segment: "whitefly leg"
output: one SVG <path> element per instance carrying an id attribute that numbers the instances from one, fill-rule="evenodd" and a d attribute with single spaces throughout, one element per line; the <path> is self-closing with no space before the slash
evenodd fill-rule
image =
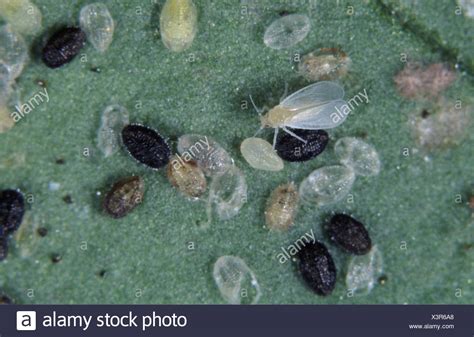
<path id="1" fill-rule="evenodd" d="M 278 128 L 275 128 L 274 134 L 273 145 L 273 149 L 275 150 L 276 143 L 277 139 L 278 132 Z"/>
<path id="2" fill-rule="evenodd" d="M 287 133 L 295 138 L 299 140 L 305 144 L 307 143 L 307 141 L 297 135 L 293 132 L 289 130 L 285 127 L 281 128 Z"/>
<path id="3" fill-rule="evenodd" d="M 265 128 L 261 127 L 260 127 L 254 135 L 253 137 L 255 137 Z"/>

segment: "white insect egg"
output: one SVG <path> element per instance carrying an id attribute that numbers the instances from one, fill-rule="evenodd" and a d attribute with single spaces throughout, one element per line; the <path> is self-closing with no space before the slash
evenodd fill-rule
<path id="1" fill-rule="evenodd" d="M 222 256 L 214 263 L 213 274 L 214 280 L 223 298 L 230 304 L 257 304 L 261 295 L 261 289 L 254 273 L 240 257 L 234 256 Z"/>
<path id="2" fill-rule="evenodd" d="M 197 32 L 197 10 L 195 5 L 192 0 L 167 0 L 163 7 L 160 17 L 160 30 L 162 39 L 165 46 L 172 51 L 176 52 L 180 52 L 190 47 L 194 39 Z"/>
<path id="3" fill-rule="evenodd" d="M 283 161 L 272 147 L 272 145 L 263 139 L 254 137 L 251 137 L 244 140 L 241 145 L 240 149 L 242 154 L 244 158 L 249 164 L 251 166 L 256 169 L 270 171 L 278 171 L 283 169 L 284 165 Z"/>
<path id="4" fill-rule="evenodd" d="M 86 33 L 88 41 L 94 46 L 94 48 L 100 52 L 105 52 L 108 48 L 112 41 L 115 27 L 114 21 L 106 5 L 102 3 L 94 3 L 85 6 L 81 9 L 80 16 L 80 25 L 82 29 Z"/>
<path id="5" fill-rule="evenodd" d="M 305 141 L 286 128 L 313 130 L 328 129 L 337 127 L 345 121 L 347 115 L 340 113 L 346 103 L 343 99 L 344 95 L 344 88 L 333 82 L 323 81 L 312 84 L 301 89 L 282 100 L 278 105 L 268 111 L 265 115 L 261 116 L 261 128 L 275 128 L 274 144 L 275 145 L 278 128 L 282 128 L 287 133 L 304 142 Z"/>
<path id="6" fill-rule="evenodd" d="M 373 146 L 355 137 L 344 137 L 337 141 L 334 148 L 337 156 L 338 156 L 341 163 L 346 166 L 352 168 L 357 175 L 366 176 L 372 176 L 377 175 L 380 171 L 381 164 L 379 159 L 379 155 Z"/>
<path id="7" fill-rule="evenodd" d="M 306 15 L 298 14 L 291 14 L 282 17 L 274 21 L 266 30 L 264 34 L 264 41 L 265 45 L 273 49 L 284 49 L 292 47 L 303 40 L 308 34 L 311 28 L 310 18 Z"/>
<path id="8" fill-rule="evenodd" d="M 323 206 L 329 204 L 339 201 L 348 194 L 355 180 L 355 175 L 353 170 L 341 165 L 333 165 L 320 168 L 314 171 L 306 178 L 300 184 L 299 192 L 301 200 L 307 203 L 313 203 L 319 206 Z"/>

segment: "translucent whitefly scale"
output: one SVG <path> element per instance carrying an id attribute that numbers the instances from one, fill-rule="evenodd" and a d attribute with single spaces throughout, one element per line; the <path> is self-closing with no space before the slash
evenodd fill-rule
<path id="1" fill-rule="evenodd" d="M 302 181 L 299 188 L 300 199 L 306 203 L 315 204 L 319 206 L 323 206 L 329 204 L 339 201 L 347 195 L 352 187 L 355 179 L 355 175 L 353 170 L 344 166 L 338 165 L 321 167 L 314 171 L 306 178 Z"/>
<path id="2" fill-rule="evenodd" d="M 377 246 L 375 244 L 369 253 L 365 255 L 353 256 L 350 261 L 346 277 L 346 285 L 349 291 L 350 291 L 354 294 L 365 295 L 370 293 L 383 271 L 383 260 L 382 255 Z"/>
<path id="3" fill-rule="evenodd" d="M 381 166 L 378 154 L 373 146 L 355 137 L 345 137 L 338 140 L 335 145 L 335 152 L 342 164 L 353 169 L 356 175 L 369 176 L 377 175 L 380 171 Z"/>
<path id="4" fill-rule="evenodd" d="M 20 97 L 20 92 L 18 88 L 14 85 L 12 85 L 9 91 L 5 101 L 0 101 L 0 133 L 3 133 L 11 129 L 20 119 L 18 118 L 19 114 L 15 114 L 15 118 L 12 114 L 13 111 L 15 111 L 15 106 L 20 106 L 22 105 Z"/>
<path id="5" fill-rule="evenodd" d="M 278 155 L 270 143 L 260 138 L 251 137 L 244 140 L 241 144 L 240 148 L 243 158 L 248 162 L 250 166 L 256 169 L 270 171 L 278 171 L 284 169 L 284 162 Z"/>
<path id="6" fill-rule="evenodd" d="M 474 18 L 474 1 L 472 0 L 458 0 L 459 7 L 460 6 L 461 6 L 465 15 L 466 16 L 470 18 Z"/>
<path id="7" fill-rule="evenodd" d="M 124 107 L 115 104 L 106 107 L 101 116 L 101 125 L 98 130 L 97 141 L 97 146 L 103 152 L 104 157 L 108 157 L 114 154 L 120 148 L 121 136 L 121 132 L 124 127 L 129 124 L 129 113 Z"/>
<path id="8" fill-rule="evenodd" d="M 114 21 L 106 5 L 102 3 L 95 3 L 84 6 L 81 10 L 80 15 L 80 28 L 86 33 L 88 41 L 94 46 L 94 48 L 100 52 L 105 52 L 108 48 L 112 41 L 115 27 Z"/>
<path id="9" fill-rule="evenodd" d="M 3 64 L 8 70 L 10 75 L 10 80 L 16 79 L 21 73 L 28 59 L 28 54 L 27 47 L 23 39 L 19 34 L 12 30 L 11 25 L 4 25 L 0 27 L 0 64 Z"/>
<path id="10" fill-rule="evenodd" d="M 197 33 L 197 9 L 192 0 L 167 0 L 162 9 L 160 16 L 160 30 L 163 43 L 168 49 L 174 52 L 180 52 L 190 47 Z"/>
<path id="11" fill-rule="evenodd" d="M 297 129 L 317 130 L 335 128 L 344 122 L 347 116 L 341 113 L 346 102 L 342 99 L 344 95 L 344 89 L 336 83 L 327 81 L 315 83 L 301 89 L 284 99 L 280 104 L 273 108 L 266 114 L 261 117 L 261 124 L 262 128 L 268 127 L 275 128 L 287 127 Z"/>
<path id="12" fill-rule="evenodd" d="M 221 174 L 225 172 L 230 168 L 234 166 L 234 162 L 230 155 L 224 149 L 220 144 L 210 137 L 196 134 L 187 134 L 180 137 L 179 136 L 177 148 L 179 153 L 183 160 L 188 161 L 194 160 L 207 176 L 211 176 Z"/>
<path id="13" fill-rule="evenodd" d="M 222 256 L 214 263 L 213 273 L 213 277 L 222 296 L 229 304 L 257 304 L 261 296 L 261 290 L 255 275 L 254 273 L 240 257 L 234 256 Z"/>
<path id="14" fill-rule="evenodd" d="M 11 86 L 10 75 L 9 71 L 5 65 L 0 63 L 0 104 L 6 104 L 10 95 L 11 91 Z"/>
<path id="15" fill-rule="evenodd" d="M 310 81 L 333 80 L 345 76 L 351 63 L 351 59 L 341 50 L 336 48 L 323 48 L 306 55 L 302 58 L 298 65 L 298 70 L 301 75 Z"/>
<path id="16" fill-rule="evenodd" d="M 208 224 L 212 221 L 212 209 L 214 208 L 217 215 L 220 220 L 227 220 L 237 215 L 242 207 L 247 202 L 247 189 L 248 189 L 245 177 L 239 168 L 233 166 L 224 173 L 223 174 L 215 175 L 211 181 L 209 199 L 207 208 Z"/>
<path id="17" fill-rule="evenodd" d="M 12 29 L 18 33 L 25 35 L 33 35 L 39 32 L 42 28 L 42 14 L 38 7 L 29 0 L 2 0 L 0 3 L 0 15 L 11 25 Z"/>
<path id="18" fill-rule="evenodd" d="M 308 34 L 311 28 L 310 18 L 306 15 L 298 14 L 291 14 L 282 17 L 274 21 L 266 30 L 264 34 L 264 41 L 265 45 L 273 49 L 284 49 L 292 47 L 303 40 Z"/>
<path id="19" fill-rule="evenodd" d="M 11 116 L 10 110 L 7 105 L 0 102 L 0 134 L 5 132 L 9 130 L 13 127 L 15 123 Z"/>

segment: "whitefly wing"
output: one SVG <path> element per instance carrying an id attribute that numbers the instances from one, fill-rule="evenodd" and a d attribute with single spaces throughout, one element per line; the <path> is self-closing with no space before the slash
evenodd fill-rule
<path id="1" fill-rule="evenodd" d="M 284 122 L 284 126 L 297 129 L 310 129 L 314 130 L 323 129 L 328 129 L 336 127 L 343 123 L 347 116 L 342 113 L 343 107 L 346 103 L 343 99 L 337 99 L 327 103 L 301 110 Z"/>
<path id="2" fill-rule="evenodd" d="M 323 105 L 335 100 L 342 99 L 344 95 L 344 91 L 342 87 L 334 82 L 322 81 L 323 82 L 318 82 L 305 87 L 292 94 L 283 100 L 279 105 L 279 106 L 291 111 L 304 110 L 314 107 Z"/>

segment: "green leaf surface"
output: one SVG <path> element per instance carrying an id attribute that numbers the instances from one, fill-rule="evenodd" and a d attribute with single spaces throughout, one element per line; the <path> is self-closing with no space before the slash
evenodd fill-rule
<path id="1" fill-rule="evenodd" d="M 46 80 L 50 101 L 38 106 L 7 133 L 0 135 L 0 188 L 18 188 L 34 197 L 21 228 L 12 241 L 9 258 L 0 264 L 0 288 L 20 303 L 224 303 L 211 275 L 214 262 L 222 255 L 239 255 L 254 272 L 262 289 L 261 303 L 344 303 L 473 303 L 473 218 L 467 202 L 474 189 L 474 128 L 468 124 L 468 135 L 458 146 L 427 153 L 412 138 L 408 124 L 409 116 L 422 110 L 422 103 L 404 100 L 397 92 L 392 77 L 404 67 L 400 54 L 407 54 L 412 61 L 459 63 L 458 80 L 443 94 L 449 103 L 459 99 L 466 106 L 472 105 L 474 19 L 455 14 L 457 3 L 451 0 L 437 1 L 322 1 L 195 1 L 199 12 L 199 31 L 191 48 L 176 55 L 165 48 L 159 36 L 159 10 L 164 2 L 134 0 L 105 2 L 116 22 L 114 40 L 105 54 L 97 53 L 89 43 L 72 63 L 53 71 L 42 64 L 35 49 L 53 26 L 77 24 L 80 9 L 90 1 L 34 0 L 43 13 L 43 30 L 39 36 L 27 40 L 32 47 L 31 61 L 17 82 L 23 101 L 41 90 L 36 80 Z M 242 109 L 240 104 L 252 94 L 258 105 L 276 105 L 287 82 L 291 93 L 309 84 L 298 73 L 292 58 L 322 47 L 340 47 L 353 59 L 350 74 L 341 81 L 348 99 L 366 88 L 371 101 L 356 108 L 341 127 L 328 131 L 331 139 L 326 151 L 311 162 L 285 164 L 285 169 L 277 173 L 253 170 L 244 160 L 239 151 L 240 143 L 259 129 L 258 115 L 251 108 Z M 227 149 L 246 176 L 249 187 L 248 202 L 237 217 L 227 221 L 214 220 L 209 230 L 198 227 L 206 220 L 205 201 L 192 202 L 183 197 L 168 183 L 165 170 L 153 171 L 134 162 L 123 149 L 107 159 L 96 149 L 96 137 L 102 111 L 113 102 L 127 107 L 131 121 L 154 127 L 174 143 L 179 135 L 195 133 L 211 136 Z M 342 202 L 322 208 L 301 207 L 292 230 L 286 233 L 273 233 L 263 228 L 266 199 L 275 187 L 291 180 L 300 183 L 313 169 L 338 163 L 333 150 L 335 141 L 344 136 L 362 136 L 377 149 L 383 166 L 377 177 L 358 177 L 351 191 L 354 202 Z M 345 277 L 350 257 L 328 242 L 321 227 L 333 211 L 346 211 L 364 222 L 383 255 L 386 284 L 376 286 L 368 295 L 347 297 Z M 316 296 L 304 285 L 292 260 L 280 265 L 276 254 L 311 229 L 328 245 L 338 268 L 338 282 L 332 295 L 325 297 Z M 123 219 L 113 220 L 100 209 L 103 195 L 116 179 L 133 174 L 143 176 L 146 189 L 143 203 Z M 276 51 L 263 45 L 263 31 L 283 11 L 308 14 L 313 26 L 307 38 L 290 50 Z M 35 230 L 46 226 L 49 235 L 40 238 Z M 49 190 L 50 181 L 61 183 L 58 191 Z M 51 263 L 51 254 L 61 254 L 60 263 Z M 262 135 L 270 141 L 274 133 L 267 129 Z M 67 194 L 73 199 L 71 205 L 62 200 Z M 91 157 L 83 156 L 84 148 L 90 148 Z M 403 148 L 410 149 L 410 156 L 402 156 Z M 353 6 L 354 13 L 348 16 L 348 6 Z M 196 249 L 187 249 L 191 241 Z M 242 10 L 256 8 L 247 14 Z M 55 163 L 61 157 L 65 164 Z M 400 248 L 405 241 L 407 250 Z M 99 67 L 100 73 L 90 70 Z"/>

